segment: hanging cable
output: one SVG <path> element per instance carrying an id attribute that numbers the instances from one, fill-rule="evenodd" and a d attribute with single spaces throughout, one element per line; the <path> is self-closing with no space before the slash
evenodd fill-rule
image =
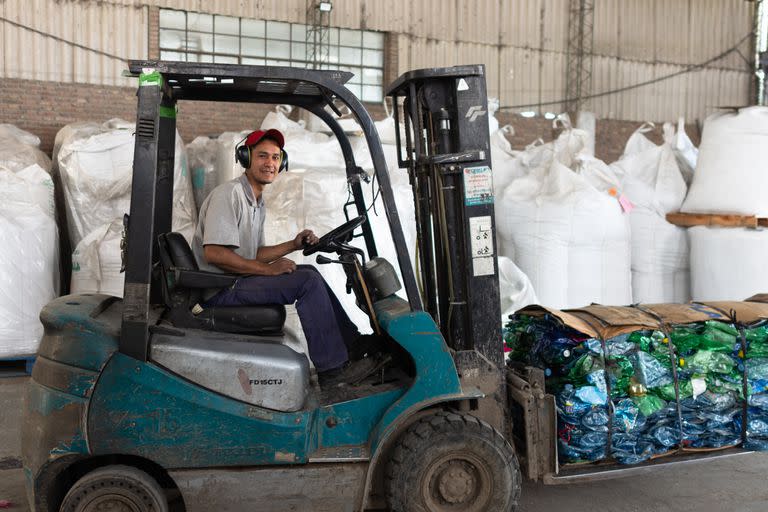
<path id="1" fill-rule="evenodd" d="M 516 105 L 500 106 L 498 110 L 505 110 L 536 107 L 540 106 L 561 104 L 571 102 L 580 99 L 585 100 L 597 98 L 620 93 L 654 84 L 663 81 L 703 68 L 714 62 L 718 61 L 734 52 L 739 52 L 738 48 L 755 33 L 750 31 L 732 47 L 716 56 L 697 64 L 690 65 L 679 71 L 653 79 L 622 87 L 585 96 L 581 98 L 566 98 L 558 100 Z"/>
<path id="2" fill-rule="evenodd" d="M 91 52 L 96 54 L 123 62 L 127 62 L 126 58 L 105 52 L 100 50 L 67 40 L 63 38 L 8 19 L 0 16 L 0 20 L 11 25 L 34 33 L 69 45 L 76 48 Z"/>

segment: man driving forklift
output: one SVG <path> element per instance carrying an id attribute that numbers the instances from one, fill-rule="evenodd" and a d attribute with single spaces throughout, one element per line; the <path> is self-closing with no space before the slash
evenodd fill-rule
<path id="1" fill-rule="evenodd" d="M 284 135 L 275 128 L 266 131 L 258 130 L 251 133 L 236 146 L 235 158 L 245 170 L 242 175 L 215 188 L 202 204 L 192 246 L 199 268 L 210 271 L 243 274 L 232 287 L 207 290 L 201 307 L 218 306 L 238 306 L 272 304 L 295 304 L 307 340 L 309 356 L 316 368 L 320 385 L 325 386 L 357 382 L 372 372 L 375 366 L 373 358 L 365 357 L 356 342 L 370 339 L 361 335 L 320 273 L 312 265 L 299 265 L 285 257 L 293 252 L 318 243 L 318 237 L 309 229 L 302 230 L 292 239 L 273 246 L 264 245 L 264 226 L 266 209 L 262 195 L 265 187 L 274 182 L 280 172 L 287 170 L 289 157 L 284 149 Z M 358 360 L 351 362 L 349 352 Z"/>

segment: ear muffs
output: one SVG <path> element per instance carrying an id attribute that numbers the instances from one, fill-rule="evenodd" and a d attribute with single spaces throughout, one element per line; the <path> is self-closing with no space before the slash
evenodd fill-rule
<path id="1" fill-rule="evenodd" d="M 235 149 L 235 159 L 244 169 L 248 169 L 251 164 L 251 148 L 244 144 L 247 137 L 238 143 Z M 289 161 L 287 152 L 281 148 L 281 160 L 278 172 L 287 171 Z"/>
<path id="2" fill-rule="evenodd" d="M 239 142 L 235 149 L 235 160 L 245 169 L 249 169 L 251 162 L 251 153 L 250 148 L 243 144 L 246 140 L 245 138 Z"/>

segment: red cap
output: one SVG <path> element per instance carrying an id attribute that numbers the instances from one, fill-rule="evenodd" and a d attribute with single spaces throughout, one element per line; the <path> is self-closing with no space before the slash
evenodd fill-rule
<path id="1" fill-rule="evenodd" d="M 259 143 L 262 139 L 266 138 L 270 138 L 275 140 L 278 144 L 281 149 L 283 148 L 284 144 L 284 138 L 283 134 L 279 131 L 275 129 L 270 129 L 265 131 L 261 130 L 255 131 L 248 135 L 245 141 L 244 145 L 250 147 L 255 145 Z"/>

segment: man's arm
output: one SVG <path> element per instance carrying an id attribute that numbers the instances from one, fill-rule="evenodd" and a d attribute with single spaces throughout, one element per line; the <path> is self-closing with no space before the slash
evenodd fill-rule
<path id="1" fill-rule="evenodd" d="M 285 256 L 302 247 L 296 247 L 293 240 L 272 246 L 263 246 L 258 248 L 256 259 L 258 262 L 265 263 L 269 263 Z"/>
<path id="2" fill-rule="evenodd" d="M 295 262 L 281 257 L 270 263 L 263 262 L 256 259 L 246 259 L 234 252 L 231 248 L 220 245 L 209 244 L 204 246 L 204 256 L 207 262 L 214 265 L 228 272 L 243 274 L 266 275 L 277 275 L 294 272 L 296 266 Z M 286 244 L 281 244 L 273 247 L 279 247 Z"/>
<path id="3" fill-rule="evenodd" d="M 317 243 L 319 239 L 311 230 L 305 229 L 296 235 L 294 239 L 272 246 L 263 246 L 258 248 L 256 259 L 260 262 L 265 263 L 269 263 L 285 256 L 290 253 L 301 249 L 306 245 L 313 245 Z"/>

